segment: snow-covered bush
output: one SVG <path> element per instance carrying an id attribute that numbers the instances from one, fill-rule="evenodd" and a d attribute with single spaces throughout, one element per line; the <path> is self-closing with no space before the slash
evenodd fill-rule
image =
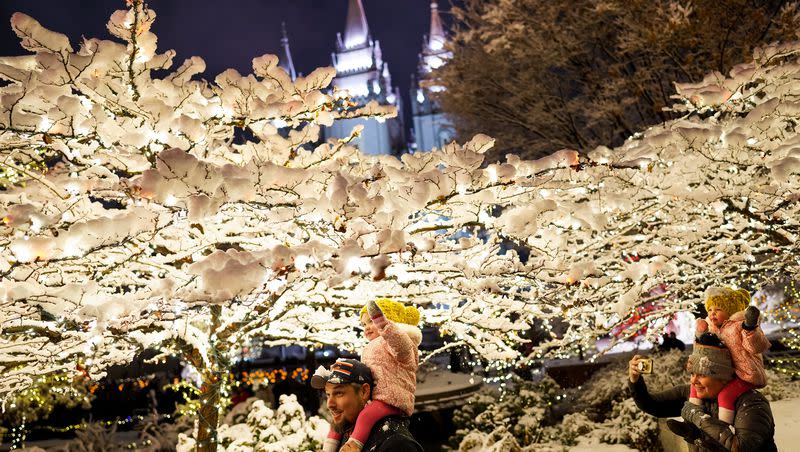
<path id="1" fill-rule="evenodd" d="M 594 435 L 603 443 L 614 444 L 625 444 L 631 446 L 640 451 L 660 450 L 657 444 L 658 438 L 658 426 L 655 418 L 645 413 L 638 408 L 631 397 L 619 402 L 614 401 L 612 410 L 606 421 L 601 424 Z"/>
<path id="2" fill-rule="evenodd" d="M 451 445 L 464 451 L 465 444 L 481 444 L 489 438 L 505 438 L 511 434 L 518 446 L 526 446 L 540 441 L 544 431 L 544 426 L 550 418 L 552 408 L 564 391 L 558 387 L 557 383 L 548 376 L 537 383 L 519 382 L 516 387 L 498 396 L 490 393 L 483 393 L 472 397 L 465 406 L 454 412 L 454 423 L 458 429 L 450 441 Z M 469 435 L 479 431 L 481 435 Z"/>
<path id="3" fill-rule="evenodd" d="M 549 436 L 554 439 L 560 439 L 563 444 L 575 444 L 580 437 L 591 437 L 602 443 L 617 444 L 625 444 L 640 450 L 657 450 L 656 443 L 658 437 L 657 424 L 652 416 L 646 414 L 636 407 L 628 391 L 627 368 L 629 359 L 621 359 L 611 363 L 597 372 L 583 385 L 570 393 L 570 398 L 575 397 L 571 409 L 572 413 L 566 415 Z M 688 354 L 677 351 L 653 354 L 654 364 L 653 374 L 647 376 L 646 380 L 650 388 L 665 388 L 689 382 L 689 376 L 685 369 Z"/>
<path id="4" fill-rule="evenodd" d="M 613 402 L 618 402 L 628 397 L 627 369 L 628 359 L 621 359 L 611 363 L 594 373 L 590 379 L 573 393 L 575 398 L 573 411 L 586 411 L 587 415 L 596 421 L 601 421 L 607 417 Z M 653 374 L 647 376 L 648 386 L 657 387 L 666 387 L 689 382 L 689 375 L 685 369 L 688 354 L 676 351 L 654 354 Z"/>
<path id="5" fill-rule="evenodd" d="M 307 418 L 302 407 L 298 402 L 296 395 L 281 395 L 279 407 L 275 410 L 269 409 L 261 399 L 251 398 L 233 408 L 218 430 L 219 452 L 246 452 L 257 451 L 261 452 L 298 451 L 315 451 L 319 449 L 329 429 L 329 425 L 326 421 L 315 416 Z M 179 438 L 178 451 L 194 451 L 195 441 L 191 435 L 181 434 Z"/>
<path id="6" fill-rule="evenodd" d="M 547 378 L 538 384 L 526 382 L 518 385 L 519 394 L 514 389 L 502 395 L 485 392 L 475 396 L 463 407 L 454 413 L 454 422 L 458 429 L 449 443 L 460 451 L 497 450 L 544 451 L 573 446 L 582 441 L 611 444 L 623 444 L 641 451 L 659 451 L 657 419 L 640 410 L 635 404 L 628 389 L 627 369 L 628 357 L 610 363 L 594 373 L 586 383 L 579 387 L 565 390 L 559 389 L 551 379 Z M 644 377 L 648 387 L 653 391 L 689 383 L 690 375 L 685 369 L 688 352 L 671 351 L 653 354 L 654 364 L 653 374 Z M 794 396 L 800 391 L 800 382 L 767 368 L 768 386 L 759 390 L 771 401 Z M 555 405 L 558 398 L 564 401 Z"/>
<path id="7" fill-rule="evenodd" d="M 767 386 L 758 390 L 769 400 L 772 401 L 795 397 L 800 393 L 800 380 L 795 380 L 790 376 L 769 368 L 767 370 Z"/>
<path id="8" fill-rule="evenodd" d="M 139 438 L 134 447 L 149 452 L 174 452 L 178 443 L 178 437 L 181 432 L 189 431 L 192 427 L 190 418 L 187 416 L 180 416 L 175 419 L 173 423 L 160 422 L 160 416 L 155 412 L 147 419 L 141 427 Z"/>
<path id="9" fill-rule="evenodd" d="M 578 388 L 562 389 L 549 376 L 537 383 L 524 382 L 501 396 L 486 393 L 473 397 L 468 404 L 454 413 L 454 423 L 459 428 L 449 443 L 460 451 L 489 450 L 493 447 L 501 447 L 496 450 L 544 450 L 574 445 L 582 438 L 590 438 L 599 443 L 625 444 L 640 450 L 655 450 L 658 434 L 656 420 L 635 407 L 627 388 L 627 359 L 620 359 L 595 372 L 587 382 Z M 654 355 L 654 373 L 647 377 L 648 384 L 656 388 L 688 383 L 689 375 L 684 371 L 687 354 L 673 351 Z"/>
<path id="10" fill-rule="evenodd" d="M 552 443 L 571 446 L 582 442 L 614 444 L 625 444 L 641 451 L 655 451 L 660 450 L 656 443 L 658 438 L 657 423 L 655 419 L 637 408 L 631 397 L 620 401 L 613 401 L 611 411 L 607 415 L 607 419 L 602 422 L 595 422 L 584 413 L 578 412 L 565 415 L 561 423 L 553 427 L 548 433 Z"/>
<path id="11" fill-rule="evenodd" d="M 119 443 L 116 437 L 117 431 L 117 426 L 113 422 L 109 427 L 100 422 L 89 422 L 76 431 L 76 438 L 52 450 L 56 452 L 120 452 L 126 449 Z"/>
<path id="12" fill-rule="evenodd" d="M 517 442 L 514 436 L 506 427 L 500 426 L 489 432 L 485 432 L 476 430 L 468 433 L 461 442 L 459 448 L 459 452 L 492 452 L 511 451 L 515 452 L 523 450 Z"/>
<path id="13" fill-rule="evenodd" d="M 565 444 L 572 444 L 577 442 L 578 438 L 587 436 L 597 428 L 597 424 L 588 417 L 585 413 L 578 412 L 565 415 L 560 425 L 555 428 L 553 433 L 560 433 L 560 441 Z"/>

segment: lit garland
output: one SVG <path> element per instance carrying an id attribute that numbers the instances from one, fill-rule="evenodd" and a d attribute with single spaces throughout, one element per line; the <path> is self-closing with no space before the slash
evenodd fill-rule
<path id="1" fill-rule="evenodd" d="M 58 406 L 63 406 L 69 408 L 79 405 L 88 406 L 92 397 L 91 385 L 82 375 L 62 374 L 56 374 L 37 378 L 33 386 L 22 391 L 5 404 L 1 417 L 3 424 L 11 426 L 9 433 L 12 448 L 22 447 L 26 439 L 28 431 L 27 424 L 46 418 Z"/>
<path id="2" fill-rule="evenodd" d="M 146 416 L 137 415 L 133 416 L 128 416 L 123 419 L 111 420 L 93 421 L 93 422 L 107 427 L 115 425 L 118 426 L 128 426 L 147 420 Z M 43 426 L 37 426 L 36 429 L 56 433 L 67 433 L 86 428 L 87 424 L 85 421 L 80 423 L 72 424 L 63 427 Z M 174 417 L 166 413 L 159 415 L 168 421 Z"/>
<path id="3" fill-rule="evenodd" d="M 301 383 L 307 381 L 309 377 L 309 369 L 302 367 L 297 367 L 292 370 L 290 375 L 286 368 L 275 369 L 270 371 L 259 370 L 247 372 L 242 372 L 241 382 L 249 386 L 262 385 L 269 383 L 273 384 L 290 379 Z"/>

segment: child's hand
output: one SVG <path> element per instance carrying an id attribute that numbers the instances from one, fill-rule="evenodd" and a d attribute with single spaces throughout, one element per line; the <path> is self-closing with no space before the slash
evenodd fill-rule
<path id="1" fill-rule="evenodd" d="M 698 319 L 696 323 L 696 332 L 695 336 L 698 337 L 708 330 L 708 323 L 703 319 Z"/>
<path id="2" fill-rule="evenodd" d="M 755 329 L 758 325 L 758 321 L 760 316 L 760 312 L 758 308 L 754 306 L 748 306 L 745 311 L 744 315 L 743 328 L 746 330 L 751 331 Z"/>

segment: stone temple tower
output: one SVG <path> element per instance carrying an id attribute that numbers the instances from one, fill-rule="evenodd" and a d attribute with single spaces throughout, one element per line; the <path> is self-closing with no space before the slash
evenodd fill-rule
<path id="1" fill-rule="evenodd" d="M 358 118 L 335 121 L 333 125 L 325 129 L 324 134 L 326 138 L 343 138 L 348 136 L 355 125 L 362 124 L 364 128 L 360 137 L 354 143 L 366 154 L 401 154 L 405 149 L 404 127 L 402 121 L 402 104 L 396 88 L 392 86 L 388 64 L 383 60 L 379 41 L 372 39 L 369 29 L 363 5 L 361 0 L 349 0 L 345 32 L 337 34 L 336 52 L 331 55 L 336 72 L 333 84 L 338 90 L 347 90 L 355 103 L 363 105 L 372 100 L 376 100 L 379 104 L 396 106 L 398 110 L 398 117 L 384 120 Z"/>
<path id="2" fill-rule="evenodd" d="M 414 147 L 416 151 L 427 151 L 435 147 L 440 148 L 454 138 L 455 133 L 451 122 L 442 112 L 436 101 L 430 95 L 445 88 L 437 85 L 433 81 L 431 75 L 434 70 L 445 64 L 453 55 L 445 47 L 447 37 L 442 24 L 436 0 L 431 0 L 431 6 L 430 32 L 423 40 L 422 51 L 419 55 L 419 62 L 416 76 L 412 75 L 410 94 L 413 121 Z"/>

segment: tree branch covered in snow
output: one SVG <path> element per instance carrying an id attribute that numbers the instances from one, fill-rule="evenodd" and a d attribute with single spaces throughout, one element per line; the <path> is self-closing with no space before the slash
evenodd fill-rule
<path id="1" fill-rule="evenodd" d="M 268 344 L 332 344 L 355 348 L 358 310 L 371 297 L 386 296 L 421 307 L 424 322 L 450 333 L 488 359 L 517 360 L 521 333 L 537 321 L 566 328 L 533 350 L 536 355 L 555 348 L 593 345 L 662 285 L 668 292 L 658 297 L 659 309 L 647 322 L 664 320 L 695 302 L 709 283 L 755 283 L 753 279 L 797 271 L 799 157 L 795 148 L 796 45 L 759 48 L 753 64 L 737 66 L 730 78 L 714 75 L 695 85 L 679 85 L 676 110 L 684 117 L 635 135 L 617 150 L 598 148 L 580 160 L 577 151 L 563 150 L 535 161 L 509 157 L 505 163 L 484 164 L 494 140 L 480 134 L 464 145 L 451 144 L 432 152 L 396 157 L 363 155 L 344 141 L 319 142 L 319 127 L 340 116 L 393 114 L 370 105 L 367 112 L 347 111 L 346 102 L 323 92 L 334 72 L 326 67 L 292 83 L 273 55 L 253 59 L 253 74 L 243 76 L 229 69 L 210 82 L 193 78 L 205 65 L 195 56 L 162 78 L 153 78 L 153 69 L 170 68 L 174 52 L 156 53 L 156 38 L 148 29 L 156 14 L 135 0 L 131 10 L 113 14 L 108 28 L 125 43 L 86 38 L 76 53 L 63 35 L 45 30 L 29 16 L 15 14 L 12 25 L 34 56 L 1 59 L 0 75 L 11 83 L 1 88 L 0 190 L 0 300 L 3 333 L 0 337 L 0 395 L 24 388 L 36 374 L 79 369 L 97 378 L 108 365 L 126 361 L 138 350 L 149 347 L 183 355 L 203 374 L 205 406 L 217 406 L 221 381 L 240 347 L 256 337 Z"/>
<path id="2" fill-rule="evenodd" d="M 362 156 L 344 140 L 318 144 L 319 126 L 339 117 L 396 113 L 372 105 L 363 110 L 347 109 L 348 102 L 323 93 L 334 72 L 326 67 L 292 83 L 271 55 L 253 59 L 254 74 L 243 76 L 229 69 L 211 83 L 193 78 L 205 65 L 195 56 L 162 78 L 153 78 L 153 70 L 170 68 L 174 52 L 156 53 L 156 37 L 148 30 L 156 14 L 137 1 L 130 10 L 114 12 L 107 28 L 124 43 L 86 38 L 75 52 L 64 35 L 46 30 L 30 17 L 16 13 L 11 24 L 33 56 L 2 59 L 0 74 L 11 83 L 2 88 L 0 149 L 3 163 L 1 289 L 4 334 L 0 346 L 0 392 L 7 394 L 28 385 L 34 375 L 57 371 L 86 371 L 96 379 L 109 364 L 124 362 L 138 349 L 152 347 L 183 355 L 214 384 L 244 343 L 257 336 L 266 343 L 335 344 L 353 347 L 359 341 L 354 332 L 356 313 L 367 299 L 381 294 L 426 307 L 426 321 L 456 333 L 489 358 L 515 358 L 516 333 L 527 326 L 526 316 L 512 318 L 511 313 L 533 311 L 534 300 L 519 290 L 528 284 L 530 270 L 512 253 L 498 256 L 499 237 L 488 224 L 495 209 L 535 195 L 536 179 L 569 177 L 576 153 L 570 151 L 542 162 L 520 163 L 519 190 L 512 166 L 480 168 L 492 140 L 481 135 L 466 145 L 403 158 Z M 237 129 L 246 129 L 253 136 L 237 139 Z"/>

